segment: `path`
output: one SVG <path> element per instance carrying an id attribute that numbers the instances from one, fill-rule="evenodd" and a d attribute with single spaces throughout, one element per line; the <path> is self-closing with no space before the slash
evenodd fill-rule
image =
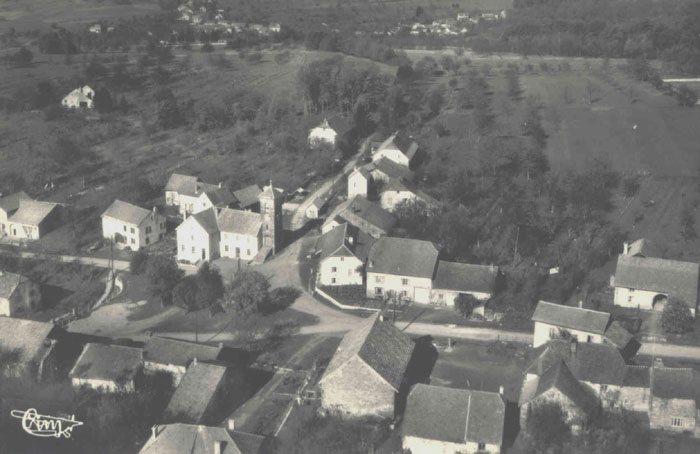
<path id="1" fill-rule="evenodd" d="M 109 259 L 93 257 L 62 255 L 57 255 L 42 253 L 36 253 L 23 251 L 18 254 L 24 258 L 44 260 L 55 260 L 69 263 L 76 262 L 82 264 L 105 268 L 110 268 Z M 115 271 L 129 270 L 129 262 L 122 260 L 113 260 Z M 0 254 L 17 255 L 15 252 L 0 250 Z"/>

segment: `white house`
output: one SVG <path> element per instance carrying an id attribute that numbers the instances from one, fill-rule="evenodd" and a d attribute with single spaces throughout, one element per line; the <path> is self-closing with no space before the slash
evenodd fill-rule
<path id="1" fill-rule="evenodd" d="M 372 156 L 372 161 L 377 161 L 383 158 L 387 158 L 392 161 L 405 167 L 409 168 L 412 160 L 413 160 L 418 150 L 418 144 L 411 138 L 402 133 L 397 131 L 389 137 L 377 147 Z"/>
<path id="2" fill-rule="evenodd" d="M 92 88 L 87 85 L 76 89 L 72 91 L 62 99 L 62 106 L 68 108 L 86 108 L 91 109 L 93 108 L 95 92 Z"/>
<path id="3" fill-rule="evenodd" d="M 414 188 L 403 180 L 391 178 L 380 190 L 380 204 L 382 208 L 388 211 L 393 212 L 400 203 L 405 202 L 412 202 L 419 201 L 429 208 L 433 208 L 438 206 L 439 202 L 431 196 L 420 190 Z"/>
<path id="4" fill-rule="evenodd" d="M 166 184 L 165 191 L 165 197 L 166 205 L 179 207 L 179 212 L 182 217 L 186 217 L 191 214 L 203 211 L 212 207 L 221 208 L 227 208 L 231 207 L 236 203 L 236 199 L 231 191 L 223 186 L 221 183 L 215 185 L 201 182 L 197 177 L 173 173 Z"/>
<path id="5" fill-rule="evenodd" d="M 440 260 L 437 265 L 434 279 L 432 283 L 431 298 L 431 303 L 441 306 L 453 307 L 455 299 L 459 294 L 470 294 L 483 303 L 474 309 L 474 313 L 484 316 L 484 305 L 491 297 L 495 291 L 496 283 L 499 272 L 498 267 L 494 266 L 459 263 Z"/>
<path id="6" fill-rule="evenodd" d="M 380 182 L 387 183 L 391 179 L 397 179 L 410 182 L 414 180 L 414 172 L 408 168 L 385 157 L 374 161 L 365 165 L 365 168 L 370 174 L 375 183 Z"/>
<path id="7" fill-rule="evenodd" d="M 221 257 L 235 259 L 252 260 L 257 255 L 261 248 L 263 243 L 262 231 L 263 223 L 263 219 L 261 215 L 255 212 L 229 209 L 222 209 L 217 218 L 218 229 L 221 233 L 219 253 Z"/>
<path id="8" fill-rule="evenodd" d="M 26 311 L 28 312 L 39 308 L 41 304 L 41 294 L 39 285 L 28 278 L 18 274 L 0 271 L 0 316 L 5 316 L 10 317 Z"/>
<path id="9" fill-rule="evenodd" d="M 347 285 L 362 285 L 364 277 L 363 269 L 370 247 L 375 242 L 373 238 L 355 227 L 343 222 L 317 239 L 315 250 L 319 255 L 318 276 L 318 283 L 324 286 Z"/>
<path id="10" fill-rule="evenodd" d="M 365 167 L 358 167 L 348 176 L 347 183 L 347 198 L 349 200 L 356 196 L 361 196 L 367 198 L 369 194 L 371 180 L 372 178 L 369 172 Z"/>
<path id="11" fill-rule="evenodd" d="M 23 200 L 32 200 L 25 192 L 21 191 L 16 193 L 0 198 L 0 237 L 8 235 L 9 229 L 8 221 L 11 215 L 12 215 L 19 209 L 20 201 Z"/>
<path id="12" fill-rule="evenodd" d="M 419 383 L 414 386 L 408 395 L 402 428 L 402 448 L 412 454 L 497 454 L 501 453 L 505 420 L 505 403 L 502 396 L 497 393 L 464 389 L 447 388 Z"/>
<path id="13" fill-rule="evenodd" d="M 614 288 L 614 304 L 625 307 L 638 308 L 645 310 L 662 310 L 668 298 L 674 296 L 684 301 L 689 307 L 694 317 L 697 305 L 698 283 L 700 265 L 697 263 L 621 254 L 618 258 L 615 274 L 611 278 L 611 284 Z"/>
<path id="14" fill-rule="evenodd" d="M 154 243 L 162 239 L 166 232 L 166 218 L 159 214 L 155 208 L 148 210 L 126 202 L 115 200 L 102 215 L 102 223 L 103 237 L 114 241 L 115 245 L 120 248 L 129 248 L 136 250 Z"/>
<path id="15" fill-rule="evenodd" d="M 195 213 L 190 216 L 176 228 L 177 248 L 177 258 L 178 262 L 191 263 L 196 263 L 201 260 L 206 261 L 219 257 L 220 241 L 220 233 L 218 228 L 216 210 L 211 208 L 200 212 Z"/>
<path id="16" fill-rule="evenodd" d="M 131 347 L 93 343 L 89 343 L 85 345 L 76 363 L 69 374 L 74 388 L 87 387 L 107 393 L 120 392 L 135 392 L 134 378 L 142 371 L 143 364 L 142 349 Z"/>
<path id="17" fill-rule="evenodd" d="M 323 119 L 325 120 L 319 125 L 311 130 L 308 137 L 309 145 L 313 147 L 318 146 L 324 143 L 333 146 L 335 145 L 338 134 L 329 124 L 327 119 Z"/>
<path id="18" fill-rule="evenodd" d="M 9 218 L 6 223 L 5 236 L 19 240 L 37 240 L 57 227 L 61 222 L 61 206 L 55 203 L 25 199 L 20 199 L 18 208 Z"/>

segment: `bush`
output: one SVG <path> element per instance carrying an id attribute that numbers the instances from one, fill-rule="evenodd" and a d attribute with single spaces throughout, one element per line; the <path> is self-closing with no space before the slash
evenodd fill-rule
<path id="1" fill-rule="evenodd" d="M 465 317 L 469 317 L 472 313 L 475 308 L 480 304 L 477 298 L 470 294 L 459 294 L 454 301 L 454 306 L 455 310 Z"/>
<path id="2" fill-rule="evenodd" d="M 245 57 L 246 61 L 250 63 L 256 63 L 261 61 L 262 59 L 262 54 L 259 52 L 252 52 Z"/>
<path id="3" fill-rule="evenodd" d="M 264 314 L 269 314 L 283 310 L 292 305 L 297 298 L 301 295 L 301 291 L 297 288 L 293 287 L 279 287 L 281 288 L 276 288 L 271 291 L 267 300 L 259 305 L 260 312 Z"/>
<path id="4" fill-rule="evenodd" d="M 173 257 L 162 255 L 156 255 L 149 258 L 146 268 L 146 273 L 150 283 L 150 290 L 153 296 L 157 297 L 164 305 L 172 303 L 173 294 L 173 290 L 184 274 L 178 267 Z"/>
<path id="5" fill-rule="evenodd" d="M 690 309 L 684 301 L 675 297 L 670 297 L 664 308 L 662 315 L 662 325 L 665 332 L 673 334 L 683 334 L 688 331 L 692 330 L 692 318 Z"/>
<path id="6" fill-rule="evenodd" d="M 132 274 L 137 275 L 141 274 L 145 271 L 149 256 L 145 249 L 140 249 L 131 256 L 130 263 L 130 270 Z"/>

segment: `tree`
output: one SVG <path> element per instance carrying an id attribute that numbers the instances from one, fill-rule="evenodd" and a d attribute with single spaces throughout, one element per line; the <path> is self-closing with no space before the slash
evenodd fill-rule
<path id="1" fill-rule="evenodd" d="M 662 312 L 662 325 L 665 332 L 673 334 L 682 334 L 691 330 L 692 330 L 692 318 L 689 306 L 682 300 L 677 297 L 671 296 L 668 300 Z"/>
<path id="2" fill-rule="evenodd" d="M 444 96 L 443 94 L 444 90 L 442 86 L 436 87 L 429 93 L 428 98 L 428 106 L 432 115 L 436 115 L 440 113 L 440 109 L 441 109 L 444 102 Z"/>
<path id="3" fill-rule="evenodd" d="M 543 453 L 556 452 L 557 448 L 561 449 L 564 445 L 571 437 L 571 431 L 569 426 L 566 422 L 566 414 L 558 403 L 552 402 L 550 403 L 545 403 L 531 407 L 527 419 L 527 428 L 526 441 L 533 451 L 539 453 Z"/>
<path id="4" fill-rule="evenodd" d="M 268 299 L 260 306 L 260 313 L 269 314 L 283 310 L 292 305 L 296 299 L 300 296 L 301 292 L 297 287 L 280 287 L 272 290 L 269 295 Z"/>
<path id="5" fill-rule="evenodd" d="M 164 88 L 155 94 L 155 98 L 157 102 L 156 125 L 162 129 L 168 129 L 177 127 L 183 124 L 184 120 L 176 99 L 172 91 L 168 88 Z"/>
<path id="6" fill-rule="evenodd" d="M 214 51 L 214 48 L 212 44 L 208 42 L 205 42 L 201 47 L 201 51 L 204 52 L 209 53 Z"/>
<path id="7" fill-rule="evenodd" d="M 197 298 L 198 288 L 196 277 L 192 275 L 183 278 L 173 289 L 173 304 L 186 310 L 186 312 L 190 312 L 202 309 L 198 304 Z"/>
<path id="8" fill-rule="evenodd" d="M 229 285 L 227 295 L 228 303 L 238 312 L 243 315 L 248 315 L 258 311 L 268 301 L 270 285 L 267 278 L 259 272 L 246 270 L 237 273 L 233 280 Z"/>
<path id="9" fill-rule="evenodd" d="M 456 311 L 457 311 L 465 317 L 469 317 L 472 313 L 475 308 L 480 304 L 477 298 L 470 294 L 464 294 L 460 293 L 454 300 L 454 307 Z"/>
<path id="10" fill-rule="evenodd" d="M 222 278 L 218 270 L 210 267 L 208 262 L 204 262 L 198 270 L 196 276 L 196 304 L 198 308 L 205 308 L 209 307 L 213 304 L 218 302 L 224 297 L 224 286 Z"/>
<path id="11" fill-rule="evenodd" d="M 161 254 L 149 258 L 146 269 L 146 273 L 149 280 L 151 293 L 161 301 L 163 305 L 171 304 L 173 300 L 173 290 L 184 274 L 179 268 L 173 257 Z"/>
<path id="12" fill-rule="evenodd" d="M 145 249 L 141 248 L 132 255 L 130 261 L 130 270 L 132 274 L 137 275 L 142 274 L 146 269 L 147 264 L 149 257 L 148 253 Z"/>

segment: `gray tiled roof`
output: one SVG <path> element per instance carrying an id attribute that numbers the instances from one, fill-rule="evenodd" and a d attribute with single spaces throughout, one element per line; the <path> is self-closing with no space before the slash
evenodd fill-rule
<path id="1" fill-rule="evenodd" d="M 233 194 L 239 204 L 240 208 L 246 208 L 255 204 L 259 202 L 259 196 L 262 192 L 262 189 L 257 185 L 251 185 L 244 188 L 234 191 Z"/>
<path id="2" fill-rule="evenodd" d="M 262 216 L 258 213 L 247 211 L 231 209 L 222 209 L 217 217 L 218 229 L 222 232 L 237 233 L 252 236 L 257 236 L 262 226 Z"/>
<path id="3" fill-rule="evenodd" d="M 151 211 L 123 201 L 115 200 L 102 215 L 102 217 L 109 217 L 130 224 L 139 225 L 153 212 Z"/>
<path id="4" fill-rule="evenodd" d="M 15 223 L 26 225 L 38 226 L 59 204 L 48 202 L 31 200 L 27 199 L 22 199 L 19 203 L 19 208 L 9 220 Z"/>
<path id="5" fill-rule="evenodd" d="M 217 390 L 224 380 L 226 373 L 226 367 L 222 365 L 207 363 L 199 361 L 190 365 L 173 395 L 165 411 L 169 419 L 176 422 L 199 423 L 207 417 L 206 411 L 215 396 Z"/>
<path id="6" fill-rule="evenodd" d="M 229 206 L 237 200 L 229 189 L 224 187 L 203 183 L 199 183 L 200 191 L 201 192 L 207 195 L 213 206 L 220 208 L 224 208 Z"/>
<path id="7" fill-rule="evenodd" d="M 320 251 L 319 259 L 322 260 L 331 256 L 352 256 L 353 254 L 346 239 L 347 238 L 348 224 L 344 223 L 338 225 L 318 238 L 315 247 L 316 251 Z"/>
<path id="8" fill-rule="evenodd" d="M 626 368 L 626 373 L 623 382 L 623 386 L 630 387 L 645 388 L 649 388 L 650 384 L 650 368 L 646 366 L 628 365 Z"/>
<path id="9" fill-rule="evenodd" d="M 364 166 L 372 175 L 378 172 L 383 174 L 390 178 L 401 178 L 405 181 L 412 181 L 414 177 L 414 173 L 410 169 L 391 160 L 388 158 L 384 157 Z"/>
<path id="10" fill-rule="evenodd" d="M 216 213 L 215 208 L 210 208 L 191 215 L 191 216 L 209 235 L 219 232 Z"/>
<path id="11" fill-rule="evenodd" d="M 493 294 L 498 273 L 498 267 L 494 266 L 480 265 L 451 262 L 440 260 L 437 265 L 433 287 L 434 289 L 453 290 L 453 291 L 486 293 Z"/>
<path id="12" fill-rule="evenodd" d="M 694 370 L 690 368 L 677 368 L 655 367 L 653 369 L 652 387 L 651 392 L 656 397 L 670 399 L 681 399 L 694 400 L 699 393 L 695 386 Z"/>
<path id="13" fill-rule="evenodd" d="M 540 322 L 556 326 L 584 331 L 597 334 L 604 334 L 608 326 L 611 317 L 609 313 L 569 306 L 540 301 L 537 306 L 532 318 L 533 321 Z"/>
<path id="14" fill-rule="evenodd" d="M 696 263 L 647 257 L 635 257 L 620 254 L 618 258 L 614 281 L 615 287 L 620 287 L 652 291 L 662 293 L 681 298 L 694 310 L 697 304 L 698 281 L 700 265 Z"/>
<path id="15" fill-rule="evenodd" d="M 563 361 L 559 361 L 548 369 L 538 378 L 538 382 L 533 399 L 551 389 L 556 389 L 573 401 L 578 407 L 586 412 L 590 412 L 594 410 L 597 404 L 597 399 L 584 385 L 577 380 Z"/>
<path id="16" fill-rule="evenodd" d="M 496 393 L 462 389 L 455 389 L 422 384 L 416 384 L 410 392 L 407 401 L 402 430 L 403 436 L 413 436 L 426 439 L 461 444 L 469 442 L 502 445 L 505 411 L 505 404 L 501 396 Z"/>
<path id="17" fill-rule="evenodd" d="M 0 349 L 6 351 L 20 350 L 22 356 L 21 361 L 30 361 L 39 357 L 46 349 L 45 341 L 54 328 L 54 324 L 28 320 L 17 318 L 0 316 Z"/>
<path id="18" fill-rule="evenodd" d="M 19 191 L 19 192 L 0 198 L 0 209 L 7 213 L 11 214 L 19 208 L 20 200 L 33 200 L 23 191 Z"/>
<path id="19" fill-rule="evenodd" d="M 396 221 L 395 217 L 390 213 L 382 208 L 378 205 L 368 201 L 367 199 L 361 196 L 355 196 L 354 198 L 346 201 L 337 206 L 328 216 L 326 224 L 340 218 L 361 229 L 365 230 L 363 223 L 367 223 L 377 229 L 387 233 L 391 230 Z"/>
<path id="20" fill-rule="evenodd" d="M 197 185 L 198 179 L 197 177 L 173 173 L 166 184 L 165 191 L 171 191 L 190 196 L 197 196 Z"/>
<path id="21" fill-rule="evenodd" d="M 195 358 L 199 360 L 216 360 L 222 348 L 180 340 L 152 336 L 148 339 L 143 348 L 143 357 L 145 361 L 168 365 L 188 366 L 191 361 Z"/>
<path id="22" fill-rule="evenodd" d="M 377 149 L 375 153 L 377 153 L 384 149 L 397 149 L 403 153 L 409 160 L 414 157 L 418 149 L 417 143 L 403 133 L 397 131 L 385 140 Z"/>
<path id="23" fill-rule="evenodd" d="M 121 380 L 133 379 L 136 374 L 142 365 L 142 349 L 138 348 L 116 345 L 110 345 L 94 343 L 88 343 L 84 348 L 78 360 L 70 373 L 70 378 L 98 379 L 118 382 Z"/>
<path id="24" fill-rule="evenodd" d="M 9 299 L 12 295 L 18 286 L 22 278 L 19 274 L 11 273 L 3 271 L 0 271 L 0 298 L 4 298 Z"/>
<path id="25" fill-rule="evenodd" d="M 617 347 L 623 349 L 633 340 L 634 336 L 621 325 L 618 321 L 613 321 L 608 327 L 604 335 L 606 340 Z"/>
<path id="26" fill-rule="evenodd" d="M 329 364 L 321 380 L 325 379 L 343 366 L 352 358 L 357 356 L 384 379 L 398 392 L 413 351 L 414 343 L 407 335 L 389 323 L 381 321 L 378 314 L 374 314 L 364 321 L 356 328 L 347 333 L 344 337 Z"/>
<path id="27" fill-rule="evenodd" d="M 214 427 L 199 425 L 177 423 L 155 426 L 156 436 L 149 439 L 140 450 L 138 454 L 215 454 L 215 442 L 223 442 L 221 454 L 255 454 L 255 451 L 245 451 L 239 448 L 233 437 L 235 433 L 231 434 L 224 427 Z"/>
<path id="28" fill-rule="evenodd" d="M 434 275 L 438 260 L 439 250 L 432 242 L 405 238 L 383 237 L 375 242 L 371 248 L 369 253 L 367 271 L 377 273 L 427 278 L 432 279 Z"/>

